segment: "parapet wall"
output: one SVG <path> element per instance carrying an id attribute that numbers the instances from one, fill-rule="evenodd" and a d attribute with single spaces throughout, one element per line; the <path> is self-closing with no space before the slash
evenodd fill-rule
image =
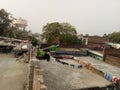
<path id="1" fill-rule="evenodd" d="M 30 61 L 30 65 L 28 77 L 27 89 L 25 90 L 47 90 L 47 88 L 44 84 L 43 74 L 43 70 L 41 69 L 38 61 Z"/>

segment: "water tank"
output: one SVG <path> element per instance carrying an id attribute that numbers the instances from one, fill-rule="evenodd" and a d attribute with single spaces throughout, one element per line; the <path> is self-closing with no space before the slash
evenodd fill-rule
<path id="1" fill-rule="evenodd" d="M 15 19 L 13 20 L 13 24 L 18 27 L 23 27 L 23 28 L 27 26 L 27 21 L 25 19 L 19 18 L 20 19 Z"/>

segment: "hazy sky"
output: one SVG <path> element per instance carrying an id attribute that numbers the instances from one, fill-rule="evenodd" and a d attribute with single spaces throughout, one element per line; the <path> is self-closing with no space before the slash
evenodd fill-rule
<path id="1" fill-rule="evenodd" d="M 71 25 L 75 27 L 79 35 L 80 34 L 98 35 L 102 35 L 105 33 L 107 34 L 116 31 L 120 31 L 120 0 L 0 0 L 0 9 L 3 8 L 9 12 L 13 14 L 13 16 L 17 18 L 22 17 L 22 18 L 27 20 L 28 22 L 28 24 L 27 29 L 30 30 L 35 33 L 36 32 L 41 33 L 42 31 L 42 27 L 48 23 L 57 22 L 67 22 L 71 24 Z"/>

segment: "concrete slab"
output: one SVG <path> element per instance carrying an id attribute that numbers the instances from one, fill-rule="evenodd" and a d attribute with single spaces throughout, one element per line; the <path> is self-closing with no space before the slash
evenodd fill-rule
<path id="1" fill-rule="evenodd" d="M 27 80 L 27 70 L 28 68 L 26 63 L 24 63 L 16 62 L 16 59 L 10 54 L 0 54 L 0 81 L 1 79 L 0 86 L 0 90 L 23 90 L 24 88 L 25 83 Z"/>
<path id="2" fill-rule="evenodd" d="M 120 68 L 113 66 L 102 61 L 100 61 L 88 56 L 81 56 L 83 57 L 78 57 L 78 58 L 80 61 L 89 62 L 91 63 L 93 67 L 103 72 L 104 73 L 108 73 L 114 76 L 118 76 L 116 77 L 120 78 Z"/>
<path id="3" fill-rule="evenodd" d="M 87 68 L 83 68 L 79 69 L 70 67 L 66 65 L 64 65 L 54 61 L 52 57 L 50 62 L 40 60 L 39 63 L 40 63 L 40 67 L 44 70 L 44 74 L 43 74 L 44 76 L 45 84 L 48 88 L 48 90 L 63 90 L 78 89 L 82 88 L 95 87 L 105 87 L 112 84 L 111 83 L 111 82 L 108 81 L 101 76 L 91 72 L 92 71 L 85 69 Z"/>

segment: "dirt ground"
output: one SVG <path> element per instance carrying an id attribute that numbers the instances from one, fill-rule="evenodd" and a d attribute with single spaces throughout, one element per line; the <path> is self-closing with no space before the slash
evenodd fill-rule
<path id="1" fill-rule="evenodd" d="M 16 59 L 10 54 L 0 54 L 0 81 L 1 79 L 0 86 L 0 90 L 24 90 L 24 85 L 27 80 L 27 73 L 28 67 L 27 63 L 20 62 L 16 62 Z"/>

